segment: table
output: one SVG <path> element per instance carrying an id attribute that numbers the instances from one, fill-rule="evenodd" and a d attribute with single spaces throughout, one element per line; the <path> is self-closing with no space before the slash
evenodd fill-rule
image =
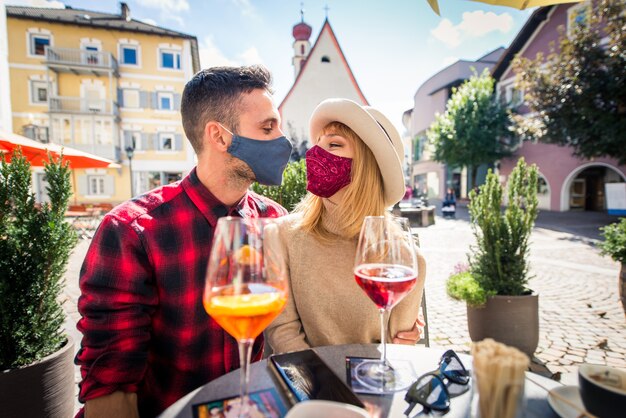
<path id="1" fill-rule="evenodd" d="M 76 231 L 80 239 L 91 239 L 100 223 L 102 216 L 99 210 L 87 210 L 85 211 L 65 211 L 65 217 L 69 220 L 71 220 L 71 225 Z"/>
<path id="2" fill-rule="evenodd" d="M 207 401 L 235 396 L 239 395 L 239 370 L 235 370 L 191 392 L 172 405 L 160 415 L 160 418 L 193 418 L 191 405 Z M 528 371 L 525 388 L 526 410 L 525 418 L 559 418 L 549 405 L 547 399 L 547 392 L 536 383 L 550 390 L 562 384 Z M 345 364 L 345 356 L 380 357 L 380 346 L 376 344 L 366 344 L 364 345 L 345 345 L 318 347 L 314 349 L 336 374 L 346 381 Z M 444 348 L 425 348 L 413 346 L 388 344 L 388 359 L 410 360 L 418 376 L 429 371 L 436 369 Z M 382 411 L 382 417 L 405 417 L 404 412 L 408 405 L 404 400 L 405 391 L 401 391 L 389 396 L 357 395 L 364 401 L 378 405 Z M 250 373 L 250 392 L 276 387 L 288 406 L 289 403 L 269 368 L 267 360 L 251 364 Z M 453 398 L 449 412 L 445 414 L 446 418 L 466 418 L 469 414 L 471 390 L 462 395 Z M 421 405 L 417 404 L 410 417 L 431 415 L 420 413 Z M 471 357 L 459 354 L 466 367 L 471 369 Z"/>

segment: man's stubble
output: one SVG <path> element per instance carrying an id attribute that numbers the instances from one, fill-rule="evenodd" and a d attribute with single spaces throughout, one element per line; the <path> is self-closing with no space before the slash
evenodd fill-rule
<path id="1" fill-rule="evenodd" d="M 257 180 L 254 173 L 247 163 L 233 156 L 229 155 L 229 160 L 227 164 L 228 167 L 227 180 L 232 187 L 240 188 L 247 188 L 252 183 Z"/>

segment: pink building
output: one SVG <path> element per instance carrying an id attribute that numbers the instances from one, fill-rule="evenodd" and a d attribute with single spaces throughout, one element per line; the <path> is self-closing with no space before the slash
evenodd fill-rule
<path id="1" fill-rule="evenodd" d="M 453 88 L 458 87 L 471 77 L 474 72 L 480 74 L 486 69 L 492 69 L 506 50 L 502 46 L 473 61 L 460 60 L 442 69 L 425 81 L 418 89 L 414 95 L 414 107 L 404 112 L 403 117 L 403 122 L 412 143 L 412 149 L 410 155 L 412 163 L 409 173 L 409 184 L 426 193 L 429 198 L 444 198 L 447 188 L 453 188 L 458 198 L 467 196 L 467 173 L 461 168 L 451 167 L 433 160 L 434 149 L 427 139 L 426 132 L 434 121 L 437 113 L 445 113 L 447 100 L 451 97 Z M 483 181 L 487 170 L 487 166 L 480 166 L 478 178 L 479 184 Z"/>
<path id="2" fill-rule="evenodd" d="M 578 210 L 601 211 L 607 210 L 605 184 L 626 182 L 626 166 L 618 164 L 617 160 L 609 158 L 596 158 L 588 160 L 573 156 L 571 148 L 550 144 L 525 142 L 516 150 L 514 157 L 500 161 L 499 173 L 505 178 L 509 175 L 519 157 L 524 157 L 527 162 L 537 164 L 541 175 L 539 191 L 540 209 L 560 211 Z M 523 93 L 514 88 L 515 74 L 512 68 L 512 61 L 517 54 L 533 60 L 540 51 L 546 57 L 550 51 L 550 44 L 558 45 L 559 31 L 560 25 L 567 29 L 578 19 L 590 10 L 588 1 L 580 4 L 566 4 L 539 8 L 534 12 L 491 72 L 497 81 L 497 93 L 522 114 L 530 112 L 523 104 Z"/>

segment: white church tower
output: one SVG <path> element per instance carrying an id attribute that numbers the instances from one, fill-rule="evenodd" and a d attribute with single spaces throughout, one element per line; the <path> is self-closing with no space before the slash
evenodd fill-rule
<path id="1" fill-rule="evenodd" d="M 294 75 L 296 79 L 303 66 L 310 51 L 310 44 L 309 40 L 312 30 L 311 26 L 304 22 L 304 10 L 301 8 L 301 22 L 297 24 L 293 27 L 292 33 L 295 40 L 293 44 L 294 52 L 294 56 L 292 61 L 294 68 Z"/>
<path id="2" fill-rule="evenodd" d="M 294 83 L 278 108 L 282 118 L 282 128 L 286 135 L 294 140 L 294 146 L 301 147 L 303 143 L 310 148 L 308 125 L 310 117 L 315 107 L 324 99 L 337 97 L 350 99 L 365 106 L 369 104 L 362 92 L 340 47 L 336 36 L 327 17 L 315 42 L 310 49 L 309 39 L 311 32 L 311 27 L 305 23 L 302 15 L 301 22 L 293 26 L 294 46 L 294 52 L 293 63 L 296 77 Z"/>

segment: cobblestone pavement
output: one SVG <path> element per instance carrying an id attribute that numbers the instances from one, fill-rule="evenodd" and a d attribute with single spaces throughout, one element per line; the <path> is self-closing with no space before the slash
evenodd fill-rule
<path id="1" fill-rule="evenodd" d="M 617 281 L 619 265 L 607 257 L 600 256 L 593 240 L 580 235 L 536 227 L 531 236 L 531 271 L 534 277 L 530 282 L 530 287 L 539 294 L 540 324 L 540 338 L 533 365 L 535 370 L 569 384 L 577 384 L 576 372 L 579 363 L 586 362 L 612 365 L 626 370 L 626 319 L 619 300 Z M 445 281 L 457 263 L 466 263 L 469 247 L 475 243 L 469 223 L 464 219 L 452 220 L 437 218 L 436 225 L 417 229 L 428 269 L 426 285 L 427 303 L 431 346 L 445 346 L 461 351 L 469 351 L 470 344 L 465 303 L 452 300 L 445 294 Z"/>
<path id="2" fill-rule="evenodd" d="M 569 384 L 577 384 L 576 372 L 578 363 L 587 362 L 610 365 L 626 369 L 626 320 L 617 295 L 617 281 L 619 265 L 607 257 L 602 257 L 593 245 L 596 234 L 589 235 L 576 227 L 582 225 L 585 231 L 592 231 L 591 223 L 599 222 L 597 216 L 580 214 L 582 220 L 576 223 L 576 215 L 550 214 L 539 221 L 531 237 L 531 269 L 534 276 L 530 283 L 531 288 L 539 294 L 540 314 L 540 339 L 534 362 L 534 370 Z M 465 209 L 459 208 L 458 219 L 450 220 L 437 217 L 435 225 L 425 228 L 418 228 L 422 250 L 427 261 L 427 275 L 426 288 L 431 346 L 442 346 L 465 352 L 469 351 L 470 341 L 467 328 L 465 303 L 452 300 L 445 293 L 445 281 L 457 263 L 466 262 L 469 249 L 474 241 Z M 72 254 L 66 276 L 66 286 L 63 297 L 68 318 L 66 324 L 68 333 L 73 336 L 78 350 L 81 336 L 74 327 L 79 318 L 76 307 L 79 294 L 78 285 L 79 270 L 90 241 L 82 239 Z M 76 378 L 78 383 L 80 377 L 77 369 Z M 560 226 L 559 219 L 566 219 Z"/>

